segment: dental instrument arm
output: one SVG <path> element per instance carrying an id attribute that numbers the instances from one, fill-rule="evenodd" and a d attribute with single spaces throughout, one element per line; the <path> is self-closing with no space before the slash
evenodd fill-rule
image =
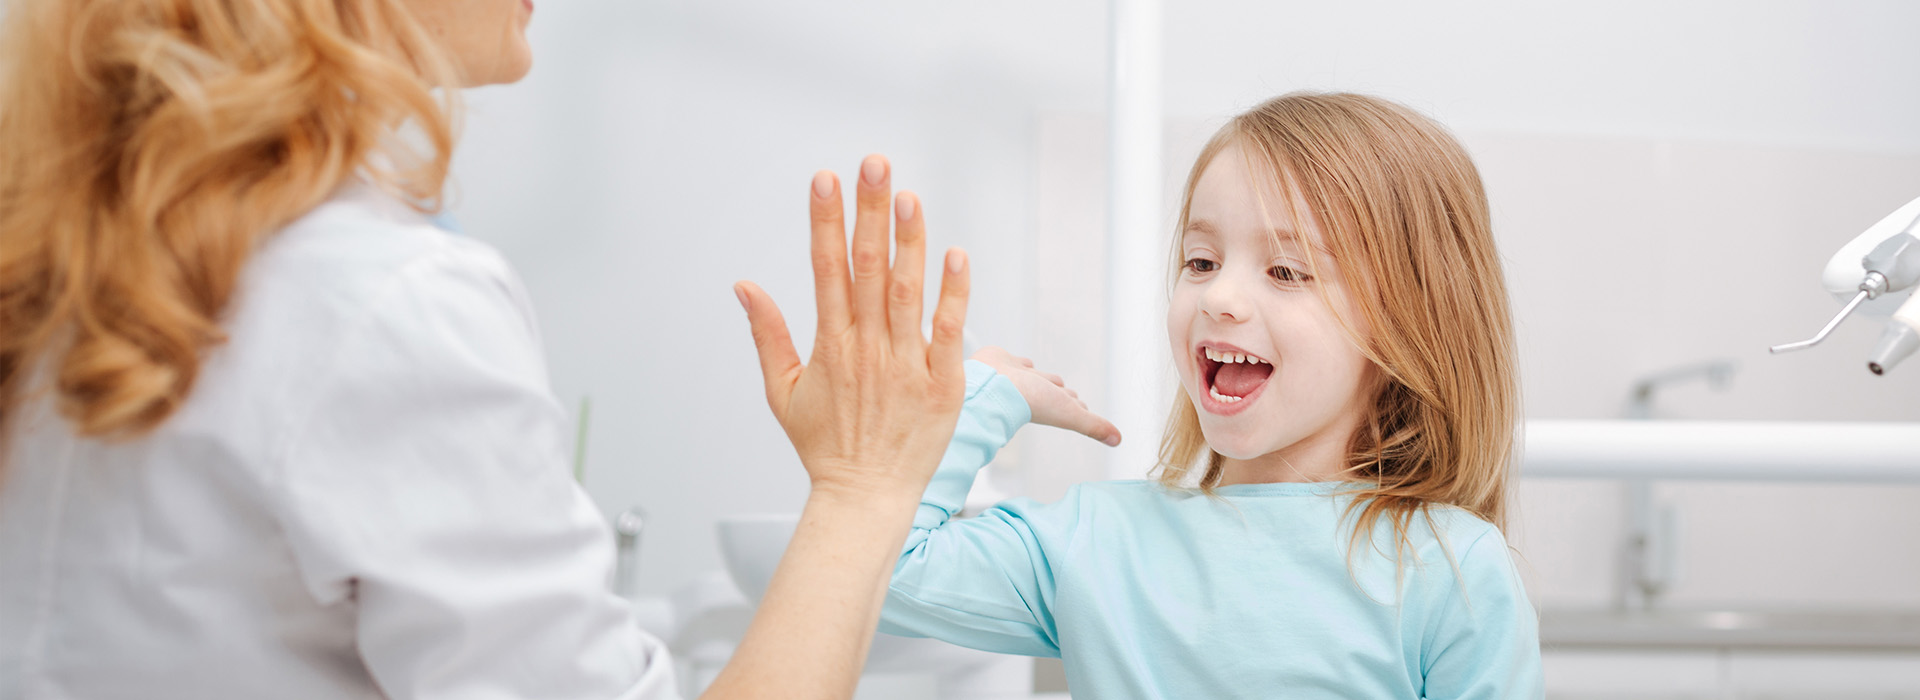
<path id="1" fill-rule="evenodd" d="M 1868 367 L 1875 375 L 1880 375 L 1915 352 L 1920 346 L 1920 295 L 1913 295 L 1896 311 L 1869 357 Z"/>
<path id="2" fill-rule="evenodd" d="M 1879 376 L 1920 348 L 1920 306 L 1910 297 L 1904 297 L 1920 280 L 1920 199 L 1916 199 L 1886 217 L 1850 242 L 1834 255 L 1823 274 L 1823 285 L 1838 296 L 1850 295 L 1842 310 L 1813 337 L 1804 341 L 1773 346 L 1770 352 L 1779 353 L 1807 348 L 1820 343 L 1847 317 L 1864 306 L 1885 312 L 1886 308 L 1897 305 L 1886 331 L 1870 356 L 1868 369 Z"/>

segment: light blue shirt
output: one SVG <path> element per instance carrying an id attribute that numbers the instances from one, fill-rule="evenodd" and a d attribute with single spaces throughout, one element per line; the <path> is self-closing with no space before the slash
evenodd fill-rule
<path id="1" fill-rule="evenodd" d="M 1216 498 L 1138 480 L 1079 484 L 1055 504 L 1012 498 L 972 518 L 954 520 L 976 474 L 1031 416 L 1013 383 L 979 362 L 968 362 L 967 400 L 954 437 L 923 499 L 889 590 L 880 630 L 893 634 L 933 637 L 981 650 L 1062 659 L 1075 698 L 1541 698 L 1543 692 L 1536 618 L 1499 529 L 1457 508 L 1437 507 L 1408 530 L 1413 556 L 1396 568 L 1389 524 L 1378 526 L 1375 546 L 1347 547 L 1352 527 L 1343 482 L 1246 484 L 1218 488 Z"/>

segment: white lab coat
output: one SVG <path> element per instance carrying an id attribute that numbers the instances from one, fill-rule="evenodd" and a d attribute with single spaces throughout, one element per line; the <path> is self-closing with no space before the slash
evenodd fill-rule
<path id="1" fill-rule="evenodd" d="M 662 645 L 637 628 L 630 609 L 605 587 L 614 554 L 606 522 L 569 475 L 568 419 L 549 390 L 538 334 L 523 289 L 504 261 L 486 245 L 444 233 L 399 201 L 357 181 L 265 243 L 250 261 L 226 324 L 231 340 L 208 353 L 196 388 L 178 412 L 150 436 L 119 443 L 76 439 L 43 393 L 23 404 L 0 464 L 0 698 L 663 698 L 675 695 L 671 667 Z"/>

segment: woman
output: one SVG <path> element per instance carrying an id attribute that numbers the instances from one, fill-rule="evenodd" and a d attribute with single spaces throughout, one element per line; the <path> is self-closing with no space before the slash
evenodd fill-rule
<path id="1" fill-rule="evenodd" d="M 565 418 L 549 391 L 525 294 L 502 260 L 486 246 L 436 230 L 423 213 L 435 209 L 450 159 L 453 88 L 519 80 L 531 63 L 523 32 L 533 7 L 522 0 L 11 0 L 0 32 L 0 462 L 0 697 L 672 697 L 667 656 L 603 586 L 613 558 L 604 522 L 564 469 Z M 813 184 L 814 253 L 821 326 L 811 365 L 801 366 L 770 299 L 750 284 L 739 287 L 762 355 L 770 403 L 797 448 L 814 487 L 792 545 L 741 648 L 708 696 L 848 697 L 855 683 L 893 560 L 961 404 L 959 337 L 966 297 L 965 259 L 950 253 L 931 346 L 918 334 L 923 221 L 911 194 L 898 199 L 899 267 L 886 269 L 891 198 L 885 160 L 864 163 L 854 237 L 858 276 L 848 275 L 838 182 L 824 172 Z M 886 286 L 912 292 L 891 305 Z"/>

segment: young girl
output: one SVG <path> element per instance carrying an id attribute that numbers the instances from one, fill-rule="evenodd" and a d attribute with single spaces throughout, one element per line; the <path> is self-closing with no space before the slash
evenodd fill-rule
<path id="1" fill-rule="evenodd" d="M 1401 105 L 1361 95 L 1296 93 L 1276 98 L 1230 121 L 1205 147 L 1190 173 L 1181 210 L 1167 332 L 1182 387 L 1162 447 L 1159 479 L 1081 484 L 1056 504 L 1008 501 L 974 518 L 953 521 L 975 474 L 1024 422 L 1063 425 L 1111 442 L 1118 437 L 1054 378 L 995 348 L 969 362 L 967 402 L 951 445 L 922 503 L 890 588 L 881 630 L 999 652 L 1062 658 L 1075 696 L 1103 698 L 1514 698 L 1542 696 L 1537 624 L 1501 531 L 1505 518 L 1517 398 L 1511 320 L 1482 185 L 1466 152 L 1438 125 Z"/>

